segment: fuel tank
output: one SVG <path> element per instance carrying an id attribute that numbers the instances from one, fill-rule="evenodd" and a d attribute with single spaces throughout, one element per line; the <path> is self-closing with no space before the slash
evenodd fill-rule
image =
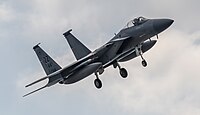
<path id="1" fill-rule="evenodd" d="M 59 82 L 62 84 L 71 84 L 79 81 L 85 78 L 98 70 L 102 65 L 102 63 L 100 62 L 94 62 L 96 63 L 92 63 L 79 69 L 80 70 L 76 70 L 73 74 L 70 75 L 66 78 L 65 78 L 63 82 Z"/>
<path id="2" fill-rule="evenodd" d="M 119 60 L 119 62 L 124 62 L 132 59 L 138 56 L 136 53 L 135 49 L 132 50 L 124 54 Z M 143 53 L 147 51 L 153 47 L 155 45 L 156 41 L 157 40 L 150 40 L 152 41 L 147 41 L 143 43 L 141 49 Z"/>

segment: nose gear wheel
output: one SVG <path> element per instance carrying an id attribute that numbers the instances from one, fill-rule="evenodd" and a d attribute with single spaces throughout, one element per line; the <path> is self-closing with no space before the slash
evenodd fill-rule
<path id="1" fill-rule="evenodd" d="M 147 65 L 147 63 L 144 59 L 142 62 L 143 67 L 146 67 Z"/>

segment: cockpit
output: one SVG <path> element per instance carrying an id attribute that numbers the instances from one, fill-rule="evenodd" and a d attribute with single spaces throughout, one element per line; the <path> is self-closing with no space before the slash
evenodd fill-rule
<path id="1" fill-rule="evenodd" d="M 149 19 L 147 19 L 143 17 L 140 17 L 136 18 L 128 22 L 124 28 L 124 29 L 127 28 L 128 28 L 139 25 L 147 21 Z"/>

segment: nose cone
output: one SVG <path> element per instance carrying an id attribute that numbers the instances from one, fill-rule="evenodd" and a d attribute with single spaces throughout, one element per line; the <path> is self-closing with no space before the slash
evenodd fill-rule
<path id="1" fill-rule="evenodd" d="M 174 21 L 175 20 L 167 19 L 155 19 L 153 22 L 153 26 L 155 31 L 156 31 L 157 34 L 163 31 L 169 27 Z"/>

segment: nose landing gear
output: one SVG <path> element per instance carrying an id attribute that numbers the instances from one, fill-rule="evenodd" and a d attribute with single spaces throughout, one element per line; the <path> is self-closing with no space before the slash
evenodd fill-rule
<path id="1" fill-rule="evenodd" d="M 143 60 L 142 63 L 143 67 L 146 67 L 147 65 L 147 64 L 146 60 Z"/>
<path id="2" fill-rule="evenodd" d="M 140 55 L 142 59 L 142 62 L 141 62 L 144 68 L 145 67 L 147 66 L 147 62 L 146 61 L 143 57 L 141 53 Z"/>
<path id="3" fill-rule="evenodd" d="M 141 57 L 142 58 L 142 62 L 141 62 L 144 68 L 145 67 L 147 66 L 147 64 L 146 60 L 143 58 L 142 53 L 143 55 L 142 48 L 141 50 L 142 45 L 140 45 L 135 48 L 136 54 L 136 55 Z"/>

